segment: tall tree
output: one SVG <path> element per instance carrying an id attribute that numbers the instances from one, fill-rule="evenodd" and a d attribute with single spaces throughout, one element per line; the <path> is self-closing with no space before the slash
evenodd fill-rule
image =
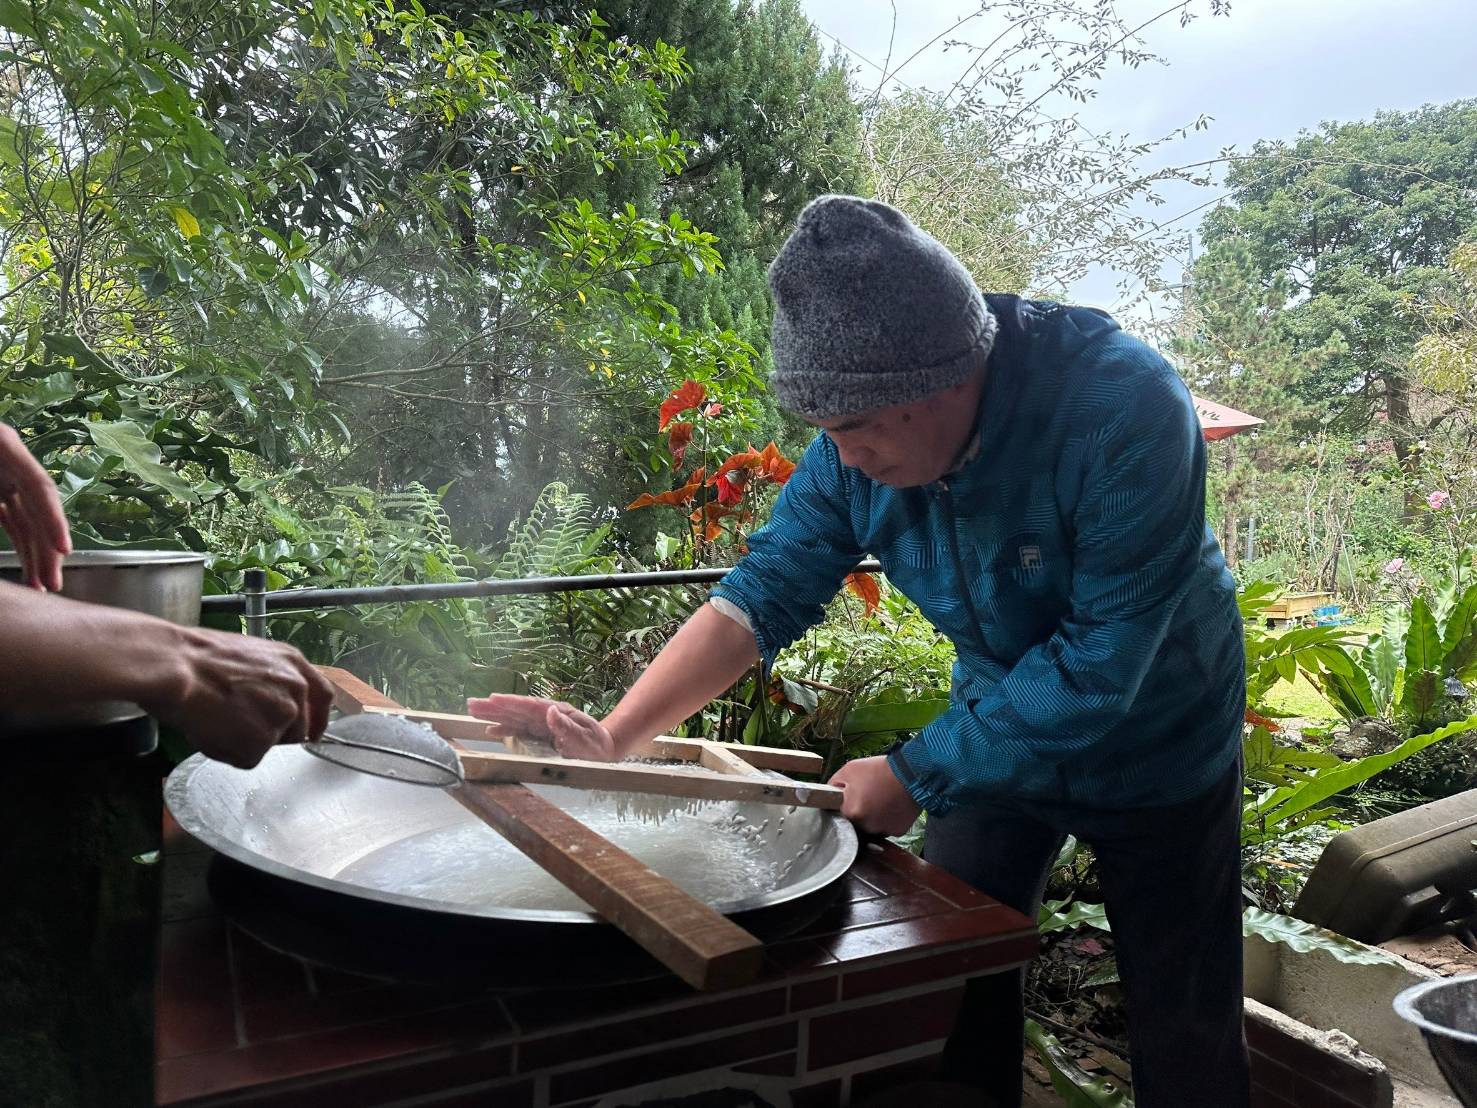
<path id="1" fill-rule="evenodd" d="M 1289 332 L 1301 351 L 1328 349 L 1332 352 L 1302 385 L 1305 398 L 1322 404 L 1350 429 L 1364 430 L 1377 418 L 1387 421 L 1396 457 L 1407 472 L 1433 418 L 1412 393 L 1411 357 L 1424 325 L 1407 307 L 1411 299 L 1425 297 L 1443 278 L 1444 263 L 1455 244 L 1477 232 L 1477 209 L 1470 201 L 1477 184 L 1477 101 L 1460 101 L 1407 113 L 1380 113 L 1368 122 L 1330 123 L 1291 142 L 1260 142 L 1227 173 L 1232 200 L 1209 215 L 1202 231 L 1210 248 L 1232 242 L 1243 243 L 1263 291 L 1286 288 Z"/>
<path id="2" fill-rule="evenodd" d="M 1305 428 L 1313 410 L 1298 390 L 1331 351 L 1302 351 L 1292 336 L 1287 312 L 1288 288 L 1284 278 L 1263 284 L 1245 242 L 1225 241 L 1198 260 L 1188 286 L 1180 330 L 1170 345 L 1191 388 L 1206 398 L 1254 414 L 1267 422 L 1253 432 L 1213 445 L 1208 492 L 1219 515 L 1226 558 L 1234 567 L 1240 556 L 1239 524 L 1244 515 L 1261 509 L 1264 525 L 1270 516 L 1285 518 L 1296 513 L 1274 508 L 1299 498 L 1303 490 L 1298 471 L 1308 463 L 1312 450 Z"/>

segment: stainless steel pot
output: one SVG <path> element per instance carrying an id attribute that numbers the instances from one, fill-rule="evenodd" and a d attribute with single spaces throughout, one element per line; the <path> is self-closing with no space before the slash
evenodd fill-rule
<path id="1" fill-rule="evenodd" d="M 205 555 L 179 551 L 97 550 L 75 552 L 64 559 L 62 596 L 77 600 L 129 609 L 150 614 L 185 626 L 199 623 Z M 113 725 L 145 716 L 139 705 L 123 702 L 70 703 L 44 711 L 0 715 L 0 732 L 14 737 L 69 729 Z M 13 552 L 0 552 L 0 579 L 19 582 L 21 573 L 19 556 Z"/>

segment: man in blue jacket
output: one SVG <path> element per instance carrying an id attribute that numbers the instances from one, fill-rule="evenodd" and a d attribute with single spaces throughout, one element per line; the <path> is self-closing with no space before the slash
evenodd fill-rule
<path id="1" fill-rule="evenodd" d="M 1034 918 L 1051 865 L 1068 833 L 1094 847 L 1128 1007 L 1135 1098 L 1141 1108 L 1245 1106 L 1249 1095 L 1242 1018 L 1239 837 L 1244 655 L 1232 580 L 1204 518 L 1205 447 L 1188 392 L 1170 365 L 1101 312 L 981 294 L 957 259 L 893 208 L 878 202 L 833 195 L 810 204 L 769 272 L 776 305 L 772 386 L 781 403 L 820 429 L 748 552 L 602 723 L 564 704 L 499 697 L 469 702 L 476 714 L 546 732 L 567 755 L 611 758 L 693 714 L 761 657 L 766 665 L 817 621 L 855 563 L 867 553 L 957 648 L 949 710 L 889 755 L 851 761 L 833 779 L 847 789 L 844 813 L 865 830 L 899 835 L 927 810 L 925 857 Z M 945 1076 L 980 1087 L 999 1106 L 1021 1102 L 1022 972 L 972 981 L 944 1059 Z"/>

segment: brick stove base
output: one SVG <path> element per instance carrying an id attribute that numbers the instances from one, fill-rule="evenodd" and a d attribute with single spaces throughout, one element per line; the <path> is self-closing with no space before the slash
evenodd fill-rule
<path id="1" fill-rule="evenodd" d="M 204 891 L 204 873 L 211 854 L 166 818 L 164 915 L 157 986 L 156 1102 L 161 1105 L 381 1105 L 591 1108 L 612 1094 L 668 1080 L 695 1086 L 727 1076 L 783 1091 L 794 1108 L 826 1108 L 858 1102 L 890 1082 L 915 1076 L 942 1047 L 966 978 L 1019 966 L 1035 955 L 1037 940 L 1031 921 L 893 845 L 865 848 L 835 905 L 807 929 L 769 949 L 765 972 L 753 986 L 720 994 L 697 994 L 674 978 L 576 991 L 497 993 L 395 984 L 312 968 L 262 946 L 222 918 Z"/>

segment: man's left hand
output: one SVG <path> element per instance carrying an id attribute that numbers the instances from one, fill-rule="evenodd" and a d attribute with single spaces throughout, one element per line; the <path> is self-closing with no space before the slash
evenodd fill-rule
<path id="1" fill-rule="evenodd" d="M 916 821 L 921 809 L 894 774 L 885 756 L 877 756 L 854 760 L 846 764 L 831 778 L 829 784 L 845 788 L 841 813 L 865 832 L 889 836 L 905 834 Z"/>

